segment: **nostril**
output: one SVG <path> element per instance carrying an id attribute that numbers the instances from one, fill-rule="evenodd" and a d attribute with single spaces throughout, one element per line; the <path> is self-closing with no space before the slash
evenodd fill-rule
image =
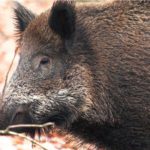
<path id="1" fill-rule="evenodd" d="M 21 105 L 21 106 L 18 107 L 15 111 L 15 115 L 19 115 L 27 111 L 23 108 L 25 107 Z"/>
<path id="2" fill-rule="evenodd" d="M 11 124 L 18 124 L 22 123 L 22 119 L 23 119 L 25 114 L 22 112 L 17 112 L 13 115 L 12 119 Z"/>
<path id="3" fill-rule="evenodd" d="M 32 122 L 28 109 L 29 107 L 26 105 L 21 105 L 19 106 L 18 106 L 14 112 L 14 115 L 13 113 L 12 118 L 10 124 L 12 125 L 19 124 L 23 124 L 32 123 Z"/>

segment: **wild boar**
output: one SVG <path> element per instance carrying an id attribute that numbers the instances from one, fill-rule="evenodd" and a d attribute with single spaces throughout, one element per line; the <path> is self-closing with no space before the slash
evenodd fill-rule
<path id="1" fill-rule="evenodd" d="M 57 128 L 68 132 L 79 138 L 84 143 L 93 143 L 97 148 L 102 147 L 107 150 L 150 150 L 150 0 L 115 0 L 111 3 L 103 4 L 99 3 L 79 5 L 71 1 L 56 0 L 51 9 L 39 15 L 36 15 L 17 2 L 15 10 L 16 24 L 19 37 L 17 43 L 20 50 L 20 60 L 16 70 L 7 86 L 5 94 L 1 103 L 0 128 L 3 129 L 12 124 L 42 124 L 48 122 L 54 122 Z M 25 130 L 21 130 L 29 133 L 34 135 L 35 129 Z"/>

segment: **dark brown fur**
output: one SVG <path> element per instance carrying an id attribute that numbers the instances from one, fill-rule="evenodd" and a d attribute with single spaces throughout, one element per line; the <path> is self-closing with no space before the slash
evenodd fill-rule
<path id="1" fill-rule="evenodd" d="M 2 129 L 10 124 L 23 123 L 42 123 L 50 121 L 55 122 L 57 127 L 62 129 L 74 135 L 85 142 L 93 143 L 98 147 L 103 147 L 109 150 L 150 150 L 150 42 L 150 0 L 135 0 L 118 1 L 101 5 L 100 3 L 94 4 L 77 6 L 74 11 L 74 4 L 69 2 L 57 2 L 53 7 L 54 11 L 61 9 L 61 14 L 51 20 L 51 11 L 47 11 L 39 16 L 32 16 L 30 22 L 26 22 L 25 26 L 21 26 L 21 36 L 19 42 L 19 46 L 21 50 L 21 57 L 18 67 L 9 84 L 7 90 L 4 101 L 3 99 L 1 122 L 6 122 L 1 125 Z M 22 6 L 18 5 L 17 11 L 22 12 Z M 18 115 L 21 109 L 22 120 Z M 12 117 L 11 115 L 14 110 L 17 110 Z M 65 10 L 62 6 L 66 6 Z M 62 26 L 59 26 L 61 21 Z"/>

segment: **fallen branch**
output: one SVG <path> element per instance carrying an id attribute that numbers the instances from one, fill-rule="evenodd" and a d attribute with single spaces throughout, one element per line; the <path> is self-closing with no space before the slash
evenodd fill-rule
<path id="1" fill-rule="evenodd" d="M 44 150 L 49 150 L 40 144 L 40 143 L 33 139 L 23 134 L 17 133 L 9 130 L 12 130 L 10 129 L 23 128 L 45 128 L 51 126 L 49 127 L 54 128 L 54 123 L 50 122 L 43 124 L 21 124 L 8 126 L 5 130 L 0 130 L 0 134 L 4 135 L 7 134 L 20 137 L 25 139 L 31 142 L 36 145 L 37 145 Z"/>

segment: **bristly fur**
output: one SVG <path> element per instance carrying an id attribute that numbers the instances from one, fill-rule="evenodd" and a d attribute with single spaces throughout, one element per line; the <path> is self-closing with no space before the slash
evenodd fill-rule
<path id="1" fill-rule="evenodd" d="M 0 107 L 0 130 L 6 129 L 8 126 L 18 124 L 44 124 L 52 121 L 58 129 L 74 136 L 80 142 L 75 149 L 81 150 L 81 144 L 93 144 L 97 149 L 102 148 L 106 150 L 150 150 L 150 71 L 149 67 L 150 49 L 149 39 L 150 39 L 149 29 L 150 15 L 150 0 L 115 0 L 108 4 L 105 0 L 101 3 L 92 3 L 77 5 L 75 9 L 70 1 L 59 1 L 57 0 L 52 8 L 52 12 L 49 10 L 39 15 L 28 24 L 26 29 L 21 33 L 19 49 L 20 51 L 20 60 L 16 70 L 6 88 Z M 20 128 L 20 132 L 25 132 L 34 138 L 35 132 L 42 133 L 37 129 L 26 129 Z M 72 27 L 76 21 L 76 28 Z M 63 10 L 60 16 L 57 13 Z M 48 60 L 45 64 L 42 61 Z M 76 15 L 76 19 L 72 20 Z M 54 25 L 52 29 L 50 25 Z M 63 22 L 60 19 L 62 16 Z M 45 130 L 46 134 L 49 131 Z"/>
<path id="2" fill-rule="evenodd" d="M 19 34 L 25 30 L 25 29 L 28 25 L 35 17 L 35 15 L 29 10 L 20 4 L 21 3 L 15 2 L 15 7 L 14 9 L 15 17 L 14 17 L 16 21 L 16 27 L 18 34 Z"/>
<path id="3" fill-rule="evenodd" d="M 49 19 L 49 25 L 53 31 L 59 35 L 60 35 L 61 38 L 65 39 L 69 39 L 71 37 L 75 30 L 75 23 L 76 17 L 74 1 L 66 0 L 68 1 L 63 1 L 57 0 L 53 5 Z"/>

